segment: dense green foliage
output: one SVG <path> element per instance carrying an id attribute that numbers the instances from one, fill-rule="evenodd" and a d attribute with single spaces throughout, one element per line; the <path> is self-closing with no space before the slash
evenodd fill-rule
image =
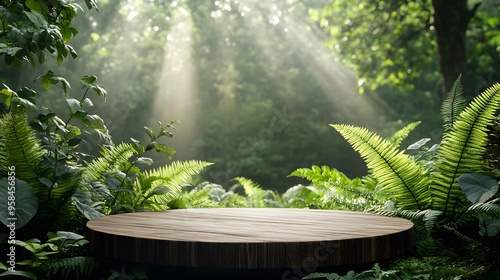
<path id="1" fill-rule="evenodd" d="M 322 14 L 345 12 L 351 20 L 343 25 L 327 25 L 346 36 L 340 55 L 362 63 L 372 59 L 372 65 L 358 64 L 361 75 L 376 75 L 363 82 L 383 89 L 387 104 L 371 96 L 353 96 L 354 80 L 319 44 L 323 38 L 315 25 L 304 18 L 309 8 L 321 9 L 328 1 L 194 1 L 102 1 L 99 12 L 75 18 L 81 8 L 77 1 L 26 1 L 0 1 L 0 54 L 7 64 L 0 68 L 3 85 L 0 94 L 0 220 L 5 224 L 12 215 L 7 206 L 12 186 L 16 185 L 16 271 L 11 271 L 5 254 L 0 257 L 0 277 L 39 279 L 148 279 L 145 271 L 105 264 L 85 249 L 84 222 L 101 216 L 129 212 L 205 207 L 287 207 L 363 211 L 409 219 L 415 223 L 417 247 L 413 255 L 363 272 L 353 271 L 342 277 L 336 274 L 312 274 L 306 278 L 323 277 L 330 279 L 417 279 L 489 278 L 499 273 L 500 204 L 498 151 L 500 126 L 495 116 L 500 103 L 500 86 L 496 84 L 482 92 L 483 80 L 472 91 L 477 97 L 467 104 L 461 84 L 456 83 L 442 104 L 443 130 L 429 131 L 436 126 L 438 104 L 432 94 L 439 91 L 434 42 L 431 35 L 430 2 L 420 7 L 417 1 L 390 5 L 381 1 L 359 1 L 359 5 L 330 6 Z M 494 79 L 498 73 L 498 18 L 493 1 L 483 3 L 470 19 L 469 61 L 473 75 Z M 387 27 L 361 39 L 371 12 L 374 6 L 385 15 L 373 21 Z M 326 123 L 350 123 L 332 125 L 366 161 L 368 170 L 351 154 L 339 153 L 348 146 Z M 421 128 L 436 142 L 426 137 L 402 150 L 411 132 Z M 382 108 L 405 120 L 397 122 L 373 109 L 369 99 Z M 172 161 L 175 152 L 170 143 L 177 137 L 181 142 L 179 160 Z M 184 112 L 180 125 L 167 112 Z M 405 36 L 425 27 L 425 38 Z M 395 91 L 403 89 L 420 94 L 409 98 Z M 172 92 L 177 91 L 188 98 L 179 104 Z M 84 0 L 87 9 L 97 9 L 95 0 Z M 403 38 L 400 44 L 387 45 L 386 39 Z M 11 245 L 2 236 L 1 251 Z M 388 56 L 398 46 L 401 57 Z M 68 56 L 76 58 L 78 53 L 83 60 L 67 61 Z M 194 129 L 191 135 L 182 134 L 183 129 Z M 101 74 L 99 78 L 81 72 Z M 358 48 L 347 47 L 354 41 Z M 410 27 L 402 31 L 400 23 Z M 78 83 L 82 90 L 71 88 Z"/>
<path id="2" fill-rule="evenodd" d="M 477 81 L 485 79 L 491 83 L 499 78 L 498 63 L 500 56 L 498 48 L 500 38 L 498 17 L 500 13 L 498 1 L 469 1 L 465 0 L 445 1 L 420 0 L 416 1 L 380 1 L 372 0 L 342 1 L 334 0 L 323 8 L 311 10 L 311 15 L 324 29 L 330 38 L 328 45 L 347 63 L 354 66 L 359 77 L 359 84 L 361 92 L 377 90 L 384 91 L 383 86 L 388 85 L 395 87 L 404 92 L 417 89 L 422 82 L 435 80 L 435 72 L 439 62 L 445 90 L 449 90 L 459 75 L 465 74 L 466 92 L 470 98 L 479 93 Z M 479 60 L 489 65 L 487 68 L 477 68 Z M 438 97 L 443 93 L 436 91 Z"/>

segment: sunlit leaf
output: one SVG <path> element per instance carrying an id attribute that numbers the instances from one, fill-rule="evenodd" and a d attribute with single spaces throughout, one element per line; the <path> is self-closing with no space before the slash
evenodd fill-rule
<path id="1" fill-rule="evenodd" d="M 133 147 L 135 151 L 139 154 L 143 154 L 144 152 L 144 148 L 140 142 L 140 141 L 137 140 L 133 138 L 131 138 L 132 144 Z"/>
<path id="2" fill-rule="evenodd" d="M 150 165 L 153 164 L 153 160 L 150 158 L 145 157 L 141 157 L 137 159 L 137 163 Z"/>
<path id="3" fill-rule="evenodd" d="M 5 88 L 0 91 L 0 98 L 5 98 L 6 100 L 6 105 L 9 106 L 10 106 L 12 97 L 16 96 L 16 93 L 10 89 L 7 85 L 3 84 L 4 87 Z"/>
<path id="4" fill-rule="evenodd" d="M 430 138 L 424 138 L 414 143 L 407 147 L 409 148 L 406 149 L 410 150 L 419 149 L 427 143 L 427 142 L 431 140 Z"/>
<path id="5" fill-rule="evenodd" d="M 80 101 L 73 98 L 69 98 L 65 100 L 68 104 L 70 109 L 71 114 L 75 114 L 81 107 L 80 105 Z"/>
<path id="6" fill-rule="evenodd" d="M 84 88 L 86 87 L 92 89 L 100 96 L 103 96 L 105 100 L 108 92 L 101 86 L 97 83 L 97 77 L 93 75 L 91 76 L 87 76 L 87 75 L 82 78 L 81 82 Z"/>

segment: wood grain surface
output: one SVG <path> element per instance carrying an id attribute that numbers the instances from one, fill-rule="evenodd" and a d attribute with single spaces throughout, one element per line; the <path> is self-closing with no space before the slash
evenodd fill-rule
<path id="1" fill-rule="evenodd" d="M 276 269 L 300 267 L 331 267 L 379 261 L 392 258 L 410 251 L 414 247 L 413 224 L 405 219 L 355 212 L 323 210 L 283 208 L 217 208 L 213 209 L 184 209 L 159 212 L 141 212 L 115 215 L 98 218 L 87 223 L 88 232 L 87 238 L 90 242 L 90 249 L 97 254 L 110 258 L 141 263 L 154 264 L 181 267 L 205 268 L 262 269 Z"/>

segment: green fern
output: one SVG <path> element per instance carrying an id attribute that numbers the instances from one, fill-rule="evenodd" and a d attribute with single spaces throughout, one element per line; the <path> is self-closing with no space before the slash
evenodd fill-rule
<path id="1" fill-rule="evenodd" d="M 19 113 L 9 113 L 4 115 L 0 121 L 0 140 L 3 144 L 0 148 L 0 174 L 4 176 L 7 174 L 7 170 L 9 166 L 14 166 L 17 178 L 26 182 L 33 189 L 38 188 L 41 184 L 39 180 L 42 172 L 41 167 L 43 157 L 45 153 L 42 146 L 37 139 L 34 130 L 28 125 L 26 115 Z"/>
<path id="2" fill-rule="evenodd" d="M 392 143 L 396 146 L 400 146 L 403 141 L 404 140 L 408 137 L 409 133 L 413 131 L 421 122 L 413 122 L 394 133 L 389 140 Z"/>
<path id="3" fill-rule="evenodd" d="M 207 182 L 203 182 L 192 188 L 183 187 L 183 191 L 182 194 L 174 198 L 168 205 L 170 209 L 189 208 L 208 208 L 231 207 L 248 207 L 246 198 L 231 191 L 227 191 L 220 185 Z"/>
<path id="4" fill-rule="evenodd" d="M 374 133 L 363 128 L 347 125 L 331 125 L 339 132 L 364 159 L 368 168 L 374 177 L 378 180 L 380 188 L 380 192 L 387 195 L 393 200 L 398 202 L 398 207 L 416 210 L 426 208 L 430 201 L 429 190 L 429 186 L 430 182 L 427 177 L 426 170 L 409 156 L 400 151 L 392 142 L 383 139 Z"/>
<path id="5" fill-rule="evenodd" d="M 212 165 L 212 163 L 197 160 L 181 161 L 172 162 L 170 165 L 163 166 L 144 173 L 142 176 L 138 176 L 133 188 L 137 194 L 142 194 L 143 198 L 150 198 L 153 202 L 164 205 L 167 205 L 172 198 L 179 195 L 181 193 L 183 185 L 189 182 L 192 176 L 196 175 L 206 167 Z"/>
<path id="6" fill-rule="evenodd" d="M 489 215 L 493 217 L 500 217 L 500 205 L 495 203 L 500 201 L 498 198 L 484 203 L 480 203 L 474 204 L 467 209 L 467 214 L 484 214 Z"/>
<path id="7" fill-rule="evenodd" d="M 483 156 L 486 149 L 485 147 L 488 140 L 487 128 L 493 121 L 495 117 L 495 113 L 500 104 L 500 84 L 495 84 L 474 99 L 455 119 L 452 124 L 443 136 L 443 140 L 438 150 L 435 165 L 435 170 L 431 187 L 431 194 L 433 198 L 433 209 L 442 210 L 445 214 L 451 211 L 460 211 L 462 207 L 468 204 L 463 193 L 458 184 L 457 178 L 466 173 L 482 172 L 484 168 Z"/>
<path id="8" fill-rule="evenodd" d="M 270 190 L 263 190 L 260 185 L 253 181 L 247 178 L 241 177 L 237 177 L 232 180 L 237 181 L 243 188 L 246 195 L 246 203 L 248 207 L 260 208 L 271 207 L 281 207 L 282 205 L 281 201 L 281 197 L 276 193 Z"/>
<path id="9" fill-rule="evenodd" d="M 441 109 L 441 113 L 444 122 L 443 126 L 446 132 L 451 128 L 456 120 L 458 115 L 464 110 L 466 103 L 465 105 L 466 100 L 463 94 L 463 88 L 461 82 L 461 74 L 457 80 L 456 80 L 447 96 L 443 101 Z"/>
<path id="10" fill-rule="evenodd" d="M 58 276 L 63 277 L 57 279 L 74 279 L 79 280 L 83 276 L 87 279 L 91 279 L 93 272 L 97 270 L 101 264 L 101 260 L 95 257 L 78 256 L 76 257 L 66 258 L 53 260 L 45 263 L 43 269 L 48 277 L 54 277 Z"/>
<path id="11" fill-rule="evenodd" d="M 402 209 L 395 209 L 392 207 L 386 207 L 375 207 L 367 211 L 370 212 L 387 216 L 396 217 L 400 217 L 412 221 L 414 224 L 415 231 L 417 235 L 424 236 L 429 236 L 431 233 L 437 226 L 438 219 L 442 212 L 440 211 L 428 209 L 424 210 L 411 211 Z"/>
<path id="12" fill-rule="evenodd" d="M 95 181 L 103 180 L 104 178 L 103 174 L 110 170 L 113 170 L 122 166 L 126 164 L 135 151 L 132 145 L 127 143 L 120 143 L 122 144 L 110 146 L 109 148 L 104 148 L 101 152 L 102 156 L 93 160 L 92 162 L 88 164 L 83 175 L 85 177 L 90 178 Z"/>
<path id="13" fill-rule="evenodd" d="M 314 186 L 315 193 L 312 197 L 316 196 L 320 199 L 314 199 L 313 203 L 319 203 L 321 204 L 311 206 L 324 209 L 351 210 L 363 211 L 367 208 L 376 204 L 383 204 L 375 195 L 373 185 L 369 184 L 364 184 L 358 177 L 352 180 L 344 174 L 336 169 L 325 166 L 318 167 L 314 165 L 310 168 L 300 168 L 291 173 L 289 176 L 295 176 L 309 180 Z M 302 196 L 309 191 L 312 191 L 311 186 L 306 190 L 295 190 L 295 192 L 300 191 Z M 301 200 L 310 200 L 311 194 Z M 296 199 L 292 198 L 292 201 L 299 201 Z M 287 191 L 287 196 L 291 195 Z"/>
<path id="14" fill-rule="evenodd" d="M 323 184 L 329 182 L 338 182 L 344 184 L 348 184 L 351 180 L 344 174 L 336 169 L 332 169 L 327 166 L 323 166 L 319 167 L 319 166 L 314 165 L 310 168 L 301 168 L 297 169 L 288 176 L 289 177 L 293 176 L 309 180 L 314 184 L 317 185 Z"/>
<path id="15" fill-rule="evenodd" d="M 444 115 L 446 130 L 441 144 L 437 151 L 432 172 L 428 173 L 421 164 L 401 151 L 393 144 L 399 141 L 392 142 L 362 128 L 346 125 L 332 125 L 366 161 L 369 170 L 379 183 L 381 192 L 387 194 L 389 198 L 398 203 L 398 207 L 410 210 L 423 210 L 432 202 L 431 209 L 443 211 L 445 215 L 450 212 L 460 212 L 468 203 L 456 179 L 464 173 L 479 172 L 484 170 L 483 157 L 488 139 L 487 129 L 494 119 L 495 113 L 500 104 L 500 85 L 496 84 L 478 96 L 466 108 L 462 109 L 461 87 L 457 82 L 443 106 L 442 111 Z"/>

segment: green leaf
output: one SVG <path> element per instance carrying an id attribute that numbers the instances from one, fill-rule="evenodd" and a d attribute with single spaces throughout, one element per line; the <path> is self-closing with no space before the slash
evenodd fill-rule
<path id="1" fill-rule="evenodd" d="M 406 149 L 411 150 L 415 150 L 419 149 L 423 146 L 429 141 L 432 140 L 429 138 L 424 138 L 414 143 L 407 147 L 409 148 Z"/>
<path id="2" fill-rule="evenodd" d="M 144 127 L 144 128 L 146 132 L 152 141 L 155 137 L 155 135 L 152 128 L 145 126 Z"/>
<path id="3" fill-rule="evenodd" d="M 170 160 L 176 151 L 166 146 L 165 144 L 156 143 L 155 142 L 154 147 L 156 151 L 164 153 Z"/>
<path id="4" fill-rule="evenodd" d="M 50 180 L 46 178 L 39 178 L 39 180 L 44 186 L 49 187 L 49 188 L 53 186 L 53 182 Z"/>
<path id="5" fill-rule="evenodd" d="M 7 226 L 14 225 L 15 229 L 19 229 L 30 221 L 37 212 L 38 204 L 36 196 L 32 192 L 30 187 L 23 181 L 16 179 L 11 181 L 9 176 L 4 178 L 0 179 L 0 221 Z M 9 206 L 13 206 L 10 209 Z"/>
<path id="6" fill-rule="evenodd" d="M 39 53 L 38 51 L 38 60 L 39 64 L 41 64 L 45 63 L 46 59 L 46 53 L 44 51 L 40 51 Z"/>
<path id="7" fill-rule="evenodd" d="M 56 167 L 55 174 L 57 176 L 63 176 L 67 174 L 76 174 L 80 172 L 80 168 L 75 166 L 67 165 L 62 164 L 64 165 L 59 165 Z"/>
<path id="8" fill-rule="evenodd" d="M 0 276 L 19 276 L 27 278 L 34 280 L 38 280 L 37 276 L 30 272 L 17 270 L 8 270 L 0 274 Z"/>
<path id="9" fill-rule="evenodd" d="M 462 190 L 467 198 L 474 204 L 483 203 L 495 195 L 499 188 L 498 183 L 496 180 L 488 176 L 478 173 L 468 173 L 460 176 L 457 180 Z"/>
<path id="10" fill-rule="evenodd" d="M 0 47 L 0 54 L 6 54 L 10 56 L 14 56 L 16 55 L 18 51 L 22 50 L 22 48 L 18 47 L 9 47 L 5 44 L 1 44 Z"/>
<path id="11" fill-rule="evenodd" d="M 159 186 L 155 188 L 151 191 L 151 192 L 149 196 L 156 195 L 164 195 L 170 193 L 171 191 L 168 187 L 164 186 Z"/>
<path id="12" fill-rule="evenodd" d="M 85 118 L 88 114 L 88 112 L 82 110 L 78 110 L 73 116 L 73 119 L 81 119 Z"/>
<path id="13" fill-rule="evenodd" d="M 98 211 L 101 209 L 104 204 L 104 202 L 93 202 L 90 198 L 86 192 L 81 189 L 79 189 L 72 195 L 72 200 L 75 206 L 87 219 L 92 220 L 105 215 Z"/>
<path id="14" fill-rule="evenodd" d="M 82 119 L 82 121 L 85 125 L 98 129 L 105 129 L 104 122 L 98 115 L 87 115 L 86 117 Z"/>
<path id="15" fill-rule="evenodd" d="M 81 106 L 84 107 L 91 107 L 93 106 L 93 102 L 88 98 L 85 98 L 82 103 Z"/>
<path id="16" fill-rule="evenodd" d="M 68 81 L 62 77 L 55 75 L 53 71 L 49 70 L 46 74 L 37 77 L 37 79 L 40 79 L 42 84 L 46 90 L 48 90 L 55 84 L 61 83 L 61 85 L 66 96 L 67 94 L 67 90 L 71 88 L 71 87 Z"/>
<path id="17" fill-rule="evenodd" d="M 24 108 L 29 111 L 35 112 L 37 109 L 36 105 L 34 104 L 30 101 L 26 99 L 18 97 L 13 97 L 11 101 L 14 103 L 18 103 L 19 104 Z"/>
<path id="18" fill-rule="evenodd" d="M 141 157 L 137 159 L 137 163 L 150 165 L 153 164 L 153 160 L 150 158 L 145 157 Z"/>
<path id="19" fill-rule="evenodd" d="M 480 220 L 480 230 L 479 232 L 481 236 L 485 236 L 492 237 L 496 236 L 500 231 L 500 219 L 487 218 L 483 218 L 481 219 Z"/>
<path id="20" fill-rule="evenodd" d="M 52 87 L 53 83 L 53 77 L 55 76 L 53 71 L 52 70 L 48 70 L 47 73 L 36 78 L 40 80 L 43 86 L 46 90 L 48 90 Z"/>
<path id="21" fill-rule="evenodd" d="M 69 98 L 65 100 L 68 104 L 69 105 L 71 114 L 75 114 L 80 108 L 81 110 L 80 101 L 73 98 Z"/>
<path id="22" fill-rule="evenodd" d="M 137 140 L 133 138 L 131 138 L 132 144 L 132 145 L 134 149 L 137 153 L 138 154 L 143 154 L 145 152 L 144 149 L 144 148 L 140 142 L 140 141 Z"/>
<path id="23" fill-rule="evenodd" d="M 83 140 L 79 138 L 73 138 L 68 141 L 68 146 L 73 147 L 75 147 L 79 145 Z"/>
<path id="24" fill-rule="evenodd" d="M 10 89 L 7 85 L 3 84 L 4 87 L 5 88 L 0 91 L 0 98 L 5 98 L 6 100 L 6 105 L 9 106 L 10 106 L 12 97 L 16 96 L 16 93 Z"/>
<path id="25" fill-rule="evenodd" d="M 71 37 L 77 33 L 76 29 L 68 25 L 62 25 L 61 28 L 61 33 L 64 40 L 66 42 L 70 41 Z"/>
<path id="26" fill-rule="evenodd" d="M 30 21 L 34 24 L 37 29 L 46 28 L 48 27 L 48 23 L 47 22 L 41 13 L 36 11 L 30 12 L 26 12 L 26 11 L 24 12 Z"/>
<path id="27" fill-rule="evenodd" d="M 69 240 L 79 240 L 84 238 L 83 236 L 72 232 L 62 231 L 58 231 L 56 232 L 57 236 L 62 237 Z"/>
<path id="28" fill-rule="evenodd" d="M 84 88 L 88 88 L 93 89 L 99 96 L 103 96 L 106 100 L 107 92 L 103 87 L 98 84 L 97 83 L 97 77 L 93 75 L 91 76 L 87 76 L 87 75 L 82 78 L 81 82 Z"/>
<path id="29" fill-rule="evenodd" d="M 33 0 L 27 0 L 25 3 L 26 6 L 31 10 L 42 14 L 42 12 L 48 13 L 48 7 L 45 2 L 41 1 Z"/>
<path id="30" fill-rule="evenodd" d="M 86 2 L 87 7 L 89 10 L 93 8 L 94 8 L 98 11 L 99 11 L 98 8 L 96 0 L 85 0 L 85 4 Z"/>

